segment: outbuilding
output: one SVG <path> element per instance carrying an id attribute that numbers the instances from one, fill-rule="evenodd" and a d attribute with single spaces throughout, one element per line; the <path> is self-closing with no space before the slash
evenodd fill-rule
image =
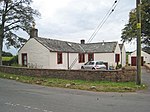
<path id="1" fill-rule="evenodd" d="M 135 51 L 131 53 L 128 58 L 128 63 L 132 66 L 136 66 L 136 63 L 137 59 L 136 61 L 137 57 L 137 51 Z M 143 67 L 144 63 L 150 63 L 150 54 L 146 53 L 148 52 L 142 51 L 141 52 L 141 64 Z"/>

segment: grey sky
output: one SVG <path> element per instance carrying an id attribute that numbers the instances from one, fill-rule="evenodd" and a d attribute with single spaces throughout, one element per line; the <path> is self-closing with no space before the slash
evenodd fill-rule
<path id="1" fill-rule="evenodd" d="M 111 7 L 113 4 L 115 0 L 33 0 L 33 5 L 32 3 L 33 8 L 37 9 L 41 13 L 41 17 L 40 19 L 36 18 L 36 28 L 38 28 L 39 32 L 39 36 L 42 37 L 50 38 L 68 41 L 76 42 L 80 42 L 81 39 L 85 39 L 85 41 L 89 41 L 88 40 L 94 31 L 97 26 L 102 20 L 105 15 Z M 124 26 L 128 21 L 129 15 L 129 11 L 130 13 L 131 9 L 135 8 L 135 0 L 118 0 L 119 2 L 115 10 L 108 19 L 107 21 L 92 41 L 92 42 L 111 41 L 119 41 L 120 43 L 121 37 L 121 31 L 124 27 Z M 135 49 L 135 45 L 133 44 L 126 44 L 126 49 L 129 50 L 133 50 Z M 25 36 L 28 40 L 29 36 L 26 35 Z M 131 47 L 132 45 L 132 49 L 130 49 Z"/>

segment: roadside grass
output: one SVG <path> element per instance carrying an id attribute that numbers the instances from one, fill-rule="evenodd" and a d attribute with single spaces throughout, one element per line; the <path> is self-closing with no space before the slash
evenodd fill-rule
<path id="1" fill-rule="evenodd" d="M 141 85 L 140 86 L 135 84 L 135 82 L 117 82 L 101 81 L 92 81 L 76 80 L 69 80 L 53 78 L 48 78 L 36 77 L 26 76 L 11 74 L 1 73 L 0 71 L 0 78 L 2 78 L 14 80 L 25 83 L 33 84 L 44 85 L 42 86 L 56 87 L 65 88 L 76 89 L 92 91 L 99 92 L 136 92 L 134 91 L 142 90 L 147 88 L 148 87 L 143 84 Z"/>

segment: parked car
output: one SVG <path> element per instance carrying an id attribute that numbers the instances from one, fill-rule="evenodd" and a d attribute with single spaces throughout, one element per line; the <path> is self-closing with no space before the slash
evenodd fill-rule
<path id="1" fill-rule="evenodd" d="M 89 61 L 80 67 L 82 68 L 80 69 L 89 69 L 94 70 L 101 69 L 99 70 L 103 69 L 101 70 L 106 70 L 106 66 L 104 65 L 102 61 Z"/>

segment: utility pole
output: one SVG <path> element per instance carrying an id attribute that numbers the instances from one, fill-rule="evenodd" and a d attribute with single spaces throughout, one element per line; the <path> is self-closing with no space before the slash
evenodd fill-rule
<path id="1" fill-rule="evenodd" d="M 141 85 L 141 0 L 136 0 L 136 9 L 137 23 L 137 61 L 136 59 L 137 65 L 137 74 L 136 83 L 137 85 Z"/>

